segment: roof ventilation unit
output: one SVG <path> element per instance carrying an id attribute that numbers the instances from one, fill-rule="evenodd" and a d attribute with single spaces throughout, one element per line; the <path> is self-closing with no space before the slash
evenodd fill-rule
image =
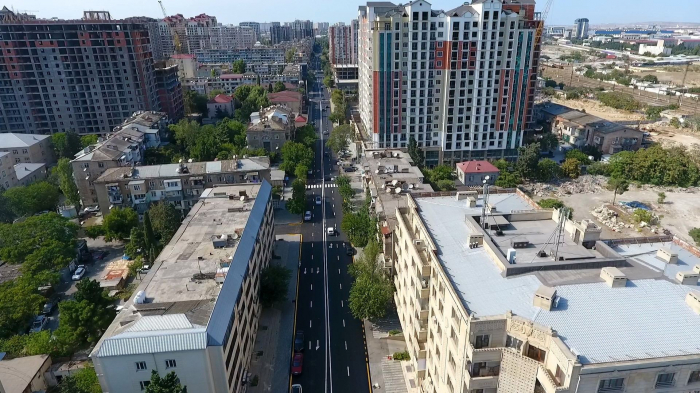
<path id="1" fill-rule="evenodd" d="M 697 286 L 700 274 L 692 271 L 680 271 L 682 272 L 677 272 L 675 277 L 678 282 L 683 285 L 688 285 Z"/>
<path id="2" fill-rule="evenodd" d="M 656 257 L 660 259 L 668 264 L 677 264 L 678 260 L 678 253 L 676 252 L 672 252 L 669 248 L 663 247 L 661 247 L 657 252 Z"/>
<path id="3" fill-rule="evenodd" d="M 686 296 L 686 303 L 692 308 L 695 313 L 700 315 L 700 292 L 693 290 L 691 290 Z"/>
<path id="4" fill-rule="evenodd" d="M 614 267 L 606 267 L 601 269 L 600 277 L 605 281 L 608 286 L 612 288 L 617 287 L 625 287 L 627 283 L 627 279 L 625 274 L 621 272 L 618 268 Z"/>
<path id="5" fill-rule="evenodd" d="M 556 289 L 543 285 L 541 285 L 535 293 L 533 301 L 533 306 L 538 307 L 544 310 L 549 311 L 551 310 L 556 296 Z"/>

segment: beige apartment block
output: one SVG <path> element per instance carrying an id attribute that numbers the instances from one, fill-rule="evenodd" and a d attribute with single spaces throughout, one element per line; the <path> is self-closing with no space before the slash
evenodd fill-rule
<path id="1" fill-rule="evenodd" d="M 17 178 L 14 167 L 12 153 L 0 152 L 0 187 L 5 190 L 6 190 L 17 185 Z"/>
<path id="2" fill-rule="evenodd" d="M 291 140 L 294 136 L 296 115 L 289 107 L 281 105 L 273 105 L 251 114 L 251 121 L 248 126 L 246 138 L 250 149 L 263 148 L 267 151 L 272 152 L 279 152 L 286 141 Z"/>
<path id="3" fill-rule="evenodd" d="M 265 180 L 270 181 L 269 157 L 251 157 L 240 159 L 205 162 L 200 162 L 112 168 L 107 170 L 94 182 L 99 206 L 103 214 L 107 215 L 112 207 L 130 207 L 142 215 L 152 203 L 163 202 L 172 204 L 185 215 L 192 206 L 196 204 L 205 189 L 225 185 L 260 183 Z"/>
<path id="4" fill-rule="evenodd" d="M 4 152 L 12 154 L 12 159 L 14 164 L 23 163 L 44 163 L 49 165 L 56 162 L 54 151 L 51 142 L 51 135 L 42 135 L 15 133 L 2 133 L 0 136 L 0 152 Z"/>
<path id="5" fill-rule="evenodd" d="M 261 183 L 207 188 L 171 240 L 164 248 L 143 280 L 90 354 L 103 392 L 108 393 L 141 393 L 156 370 L 162 377 L 174 370 L 184 386 L 199 393 L 245 393 L 250 378 L 248 374 L 261 311 L 259 300 L 261 271 L 271 262 L 274 239 L 274 221 L 271 185 L 266 181 Z"/>
<path id="6" fill-rule="evenodd" d="M 458 192 L 448 196 L 428 197 L 412 194 L 396 209 L 395 250 L 396 256 L 395 301 L 414 372 L 412 377 L 422 393 L 529 393 L 700 392 L 700 296 L 693 270 L 700 260 L 700 251 L 673 237 L 601 240 L 599 227 L 591 221 L 569 221 L 561 211 L 540 209 L 525 195 L 507 190 L 491 191 L 486 197 L 483 192 Z M 678 263 L 669 263 L 665 255 L 675 256 Z"/>

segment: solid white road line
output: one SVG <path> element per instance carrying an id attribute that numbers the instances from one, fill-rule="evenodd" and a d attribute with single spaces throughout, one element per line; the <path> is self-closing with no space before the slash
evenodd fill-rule
<path id="1" fill-rule="evenodd" d="M 347 341 L 345 341 L 345 350 L 347 350 Z"/>
<path id="2" fill-rule="evenodd" d="M 313 301 L 310 301 L 310 308 L 314 307 L 313 306 Z"/>
<path id="3" fill-rule="evenodd" d="M 349 377 L 350 376 L 349 367 L 348 365 L 347 370 L 347 376 Z"/>

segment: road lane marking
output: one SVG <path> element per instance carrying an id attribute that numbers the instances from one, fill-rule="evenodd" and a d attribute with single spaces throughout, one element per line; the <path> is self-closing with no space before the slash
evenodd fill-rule
<path id="1" fill-rule="evenodd" d="M 314 258 L 313 257 L 313 253 L 311 256 L 312 261 Z"/>
<path id="2" fill-rule="evenodd" d="M 341 300 L 341 308 L 344 307 L 344 302 L 345 301 Z"/>
<path id="3" fill-rule="evenodd" d="M 347 370 L 347 376 L 349 377 L 350 376 L 349 367 L 348 365 Z"/>
<path id="4" fill-rule="evenodd" d="M 309 350 L 311 350 L 312 343 L 313 342 L 309 341 Z"/>
<path id="5" fill-rule="evenodd" d="M 312 322 L 310 319 L 309 324 L 309 328 L 313 327 L 312 326 Z"/>
<path id="6" fill-rule="evenodd" d="M 340 285 L 340 289 L 342 290 L 342 282 Z"/>
<path id="7" fill-rule="evenodd" d="M 310 285 L 311 289 L 312 291 L 313 289 L 313 284 Z"/>
<path id="8" fill-rule="evenodd" d="M 345 321 L 343 318 L 343 327 L 345 327 Z"/>
<path id="9" fill-rule="evenodd" d="M 338 255 L 337 259 L 340 260 L 340 259 Z"/>
<path id="10" fill-rule="evenodd" d="M 347 341 L 345 341 L 345 350 L 347 350 Z"/>
<path id="11" fill-rule="evenodd" d="M 317 338 L 316 350 L 318 350 L 320 348 L 320 344 L 318 339 Z"/>
<path id="12" fill-rule="evenodd" d="M 310 308 L 314 307 L 313 306 L 313 302 L 311 300 L 310 302 Z"/>

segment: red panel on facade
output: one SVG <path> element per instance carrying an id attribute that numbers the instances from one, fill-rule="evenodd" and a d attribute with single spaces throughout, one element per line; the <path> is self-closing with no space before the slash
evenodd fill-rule
<path id="1" fill-rule="evenodd" d="M 436 43 L 435 56 L 435 69 L 444 70 L 448 69 L 449 58 L 448 54 L 451 43 L 450 41 L 441 41 L 443 46 L 439 48 Z M 439 52 L 442 53 L 442 57 L 438 55 Z M 440 65 L 438 65 L 438 61 L 441 61 Z"/>

